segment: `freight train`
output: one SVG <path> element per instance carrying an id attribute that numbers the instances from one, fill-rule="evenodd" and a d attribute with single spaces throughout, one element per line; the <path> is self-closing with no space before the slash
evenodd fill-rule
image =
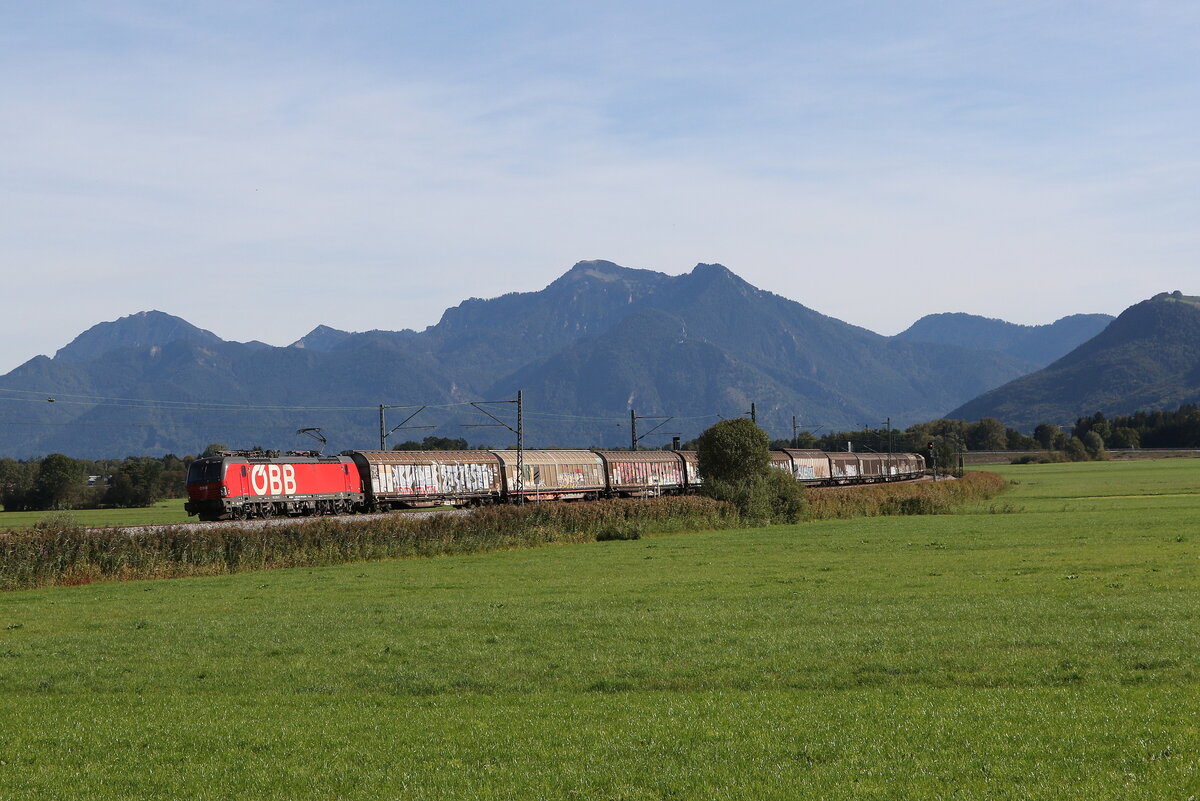
<path id="1" fill-rule="evenodd" d="M 231 451 L 193 461 L 187 477 L 187 513 L 205 521 L 282 516 L 344 514 L 441 505 L 463 506 L 516 501 L 585 500 L 607 497 L 642 497 L 695 492 L 701 483 L 695 451 L 530 450 L 472 451 L 349 451 L 339 457 L 297 452 L 288 453 Z M 788 449 L 771 452 L 771 465 L 807 485 L 855 484 L 912 479 L 924 473 L 925 461 L 919 454 L 829 453 L 817 450 Z"/>

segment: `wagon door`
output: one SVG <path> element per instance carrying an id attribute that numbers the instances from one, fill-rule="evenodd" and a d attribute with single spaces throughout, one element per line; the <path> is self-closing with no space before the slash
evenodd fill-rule
<path id="1" fill-rule="evenodd" d="M 370 469 L 373 475 L 373 479 L 376 495 L 393 494 L 396 490 L 396 477 L 390 465 L 377 463 L 372 463 Z"/>

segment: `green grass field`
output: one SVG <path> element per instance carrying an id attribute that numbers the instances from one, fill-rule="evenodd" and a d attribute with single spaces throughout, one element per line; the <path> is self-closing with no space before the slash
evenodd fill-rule
<path id="1" fill-rule="evenodd" d="M 184 510 L 185 499 L 168 499 L 145 508 L 127 508 L 74 510 L 68 513 L 83 526 L 88 528 L 151 525 L 165 525 L 196 522 L 196 517 L 189 517 Z M 41 511 L 33 512 L 14 512 L 0 512 L 0 530 L 29 528 L 48 515 L 62 513 Z"/>
<path id="2" fill-rule="evenodd" d="M 1200 791 L 1200 460 L 1001 467 L 1017 484 L 1007 494 L 957 515 L 861 519 L 452 557 L 168 581 L 103 584 L 0 594 L 0 799 L 232 798 L 743 799 L 845 798 L 1186 799 Z"/>

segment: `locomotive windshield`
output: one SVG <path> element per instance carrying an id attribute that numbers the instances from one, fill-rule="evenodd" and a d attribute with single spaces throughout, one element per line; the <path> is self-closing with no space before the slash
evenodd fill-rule
<path id="1" fill-rule="evenodd" d="M 203 459 L 193 462 L 190 467 L 187 478 L 187 484 L 196 484 L 220 481 L 222 477 L 222 459 Z"/>

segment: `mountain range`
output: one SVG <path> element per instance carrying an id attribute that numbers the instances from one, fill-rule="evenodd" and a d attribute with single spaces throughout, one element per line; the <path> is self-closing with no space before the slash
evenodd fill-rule
<path id="1" fill-rule="evenodd" d="M 169 314 L 150 310 L 90 327 L 51 357 L 37 356 L 1 378 L 0 425 L 0 455 L 33 456 L 57 451 L 81 457 L 200 452 L 208 443 L 288 449 L 312 445 L 297 429 L 318 426 L 329 440 L 327 451 L 379 446 L 379 404 L 386 409 L 388 429 L 420 409 L 405 428 L 392 432 L 388 443 L 435 434 L 503 447 L 514 440 L 504 427 L 465 428 L 494 422 L 467 402 L 523 397 L 526 446 L 627 445 L 630 409 L 642 417 L 674 417 L 641 444 L 656 447 L 675 433 L 688 439 L 718 419 L 747 413 L 754 403 L 760 424 L 774 437 L 791 436 L 793 415 L 802 426 L 844 429 L 924 421 L 1053 362 L 1102 331 L 1112 318 L 1102 315 L 1075 315 L 1046 326 L 1023 326 L 967 315 L 931 315 L 891 338 L 833 318 L 749 284 L 721 265 L 702 264 L 680 277 L 591 260 L 581 262 L 542 290 L 461 302 L 426 330 L 346 332 L 320 325 L 289 347 L 230 342 Z M 485 407 L 510 425 L 516 425 L 513 404 Z"/>
<path id="2" fill-rule="evenodd" d="M 1072 424 L 1078 417 L 1100 411 L 1109 417 L 1143 410 L 1174 409 L 1184 404 L 1200 404 L 1200 298 L 1185 296 L 1179 292 L 1163 293 L 1129 307 L 1101 332 L 1043 369 L 1004 384 L 952 410 L 948 417 L 971 419 L 987 416 L 999 418 L 1012 426 L 1027 429 L 1042 422 Z"/>
<path id="3" fill-rule="evenodd" d="M 959 345 L 973 350 L 1001 352 L 1039 367 L 1047 365 L 1097 334 L 1113 320 L 1113 316 L 1102 314 L 1079 314 L 1067 316 L 1047 325 L 1036 326 L 1018 325 L 1001 320 L 960 313 L 942 313 L 925 316 L 895 337 L 904 341 L 929 342 Z"/>

